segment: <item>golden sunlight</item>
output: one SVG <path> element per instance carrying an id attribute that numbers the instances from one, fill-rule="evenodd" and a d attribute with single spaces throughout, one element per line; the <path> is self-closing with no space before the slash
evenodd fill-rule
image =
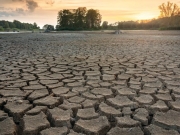
<path id="1" fill-rule="evenodd" d="M 140 20 L 146 20 L 154 18 L 157 18 L 159 16 L 157 15 L 152 13 L 146 12 L 142 12 L 144 13 L 141 13 L 137 15 L 135 15 L 135 19 Z"/>

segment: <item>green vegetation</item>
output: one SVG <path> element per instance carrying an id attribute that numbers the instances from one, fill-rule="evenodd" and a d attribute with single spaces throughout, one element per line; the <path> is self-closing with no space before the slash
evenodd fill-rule
<path id="1" fill-rule="evenodd" d="M 7 21 L 3 20 L 1 21 L 0 22 L 0 31 L 4 31 L 2 30 L 7 31 L 15 31 L 24 30 L 28 30 L 39 29 L 39 28 L 36 23 L 32 24 L 28 23 L 22 23 L 19 21 L 15 20 L 12 22 Z"/>
<path id="2" fill-rule="evenodd" d="M 80 7 L 77 9 L 64 9 L 58 12 L 57 21 L 58 23 L 56 27 L 57 30 L 96 30 L 102 28 L 100 27 L 101 21 L 101 16 L 98 10 L 91 9 L 87 10 L 86 7 Z"/>
<path id="3" fill-rule="evenodd" d="M 1 25 L 0 27 L 0 31 L 4 31 L 4 29 Z"/>

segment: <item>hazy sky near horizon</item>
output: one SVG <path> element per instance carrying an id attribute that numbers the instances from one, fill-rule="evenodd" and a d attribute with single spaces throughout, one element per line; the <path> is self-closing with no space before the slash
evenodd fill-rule
<path id="1" fill-rule="evenodd" d="M 159 11 L 158 6 L 165 2 L 169 1 L 162 0 L 111 0 L 0 0 L 0 20 L 5 20 L 12 21 L 16 19 L 22 22 L 27 22 L 31 23 L 35 22 L 41 27 L 45 24 L 49 24 L 56 25 L 57 23 L 57 14 L 59 10 L 66 9 L 75 9 L 79 7 L 87 7 L 87 9 L 91 9 L 91 8 L 99 10 L 102 16 L 102 21 L 107 21 L 111 23 L 119 21 L 136 20 L 144 19 L 157 18 L 160 12 Z M 180 7 L 180 0 L 171 0 L 171 2 L 178 4 Z"/>

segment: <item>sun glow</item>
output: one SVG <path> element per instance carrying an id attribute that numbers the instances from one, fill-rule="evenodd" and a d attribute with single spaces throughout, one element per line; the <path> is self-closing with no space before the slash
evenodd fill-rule
<path id="1" fill-rule="evenodd" d="M 142 12 L 144 13 L 141 13 L 135 16 L 136 19 L 139 20 L 147 20 L 152 19 L 158 16 L 152 13 Z"/>

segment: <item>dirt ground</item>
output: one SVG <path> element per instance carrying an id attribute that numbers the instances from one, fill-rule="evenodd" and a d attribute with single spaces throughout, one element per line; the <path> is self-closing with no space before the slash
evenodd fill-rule
<path id="1" fill-rule="evenodd" d="M 0 135 L 15 135 L 13 134 L 24 135 L 76 135 L 80 134 L 93 135 L 179 135 L 180 131 L 180 31 L 154 31 L 123 31 L 120 35 L 112 34 L 108 31 L 100 32 L 84 32 L 38 33 L 26 33 L 0 34 Z"/>

